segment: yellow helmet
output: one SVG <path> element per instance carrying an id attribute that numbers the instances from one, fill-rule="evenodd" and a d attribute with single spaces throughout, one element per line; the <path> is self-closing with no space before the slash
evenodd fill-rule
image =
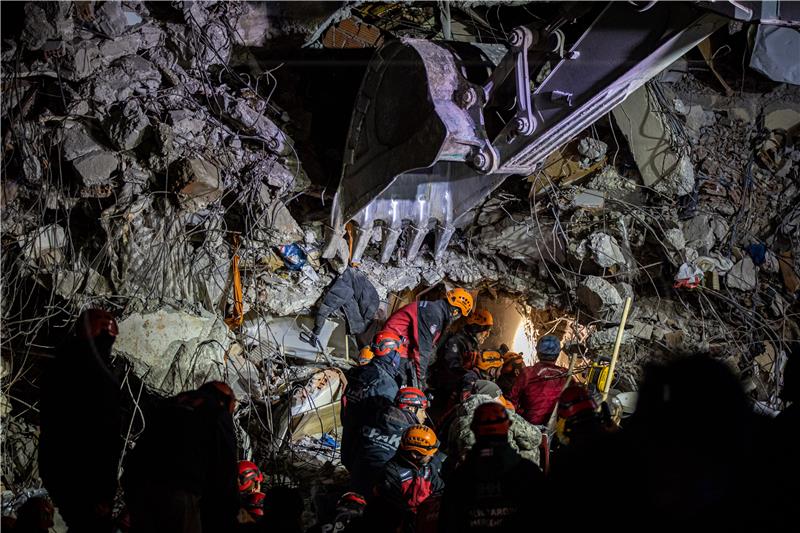
<path id="1" fill-rule="evenodd" d="M 460 309 L 463 316 L 468 316 L 473 309 L 474 301 L 472 295 L 463 288 L 457 287 L 447 292 L 446 296 L 448 301 L 451 305 Z"/>
<path id="2" fill-rule="evenodd" d="M 436 453 L 440 445 L 435 433 L 430 427 L 422 425 L 411 425 L 404 433 L 399 448 L 406 451 L 415 451 L 425 456 L 430 456 Z"/>
<path id="3" fill-rule="evenodd" d="M 476 309 L 467 319 L 467 324 L 471 325 L 486 326 L 493 327 L 493 318 L 491 314 L 488 310 L 482 309 Z"/>
<path id="4" fill-rule="evenodd" d="M 496 351 L 484 351 L 478 356 L 476 365 L 478 369 L 486 371 L 495 368 L 501 368 L 503 365 L 503 360 L 501 354 Z"/>

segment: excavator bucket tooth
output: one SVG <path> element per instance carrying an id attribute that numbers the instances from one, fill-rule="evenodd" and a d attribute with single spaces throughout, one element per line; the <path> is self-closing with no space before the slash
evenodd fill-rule
<path id="1" fill-rule="evenodd" d="M 453 225 L 437 225 L 435 242 L 434 247 L 434 258 L 438 260 L 442 255 L 447 247 L 456 229 Z"/>
<path id="2" fill-rule="evenodd" d="M 402 229 L 400 226 L 394 227 L 388 225 L 383 227 L 383 239 L 380 260 L 383 263 L 387 263 L 391 257 L 397 245 Z"/>

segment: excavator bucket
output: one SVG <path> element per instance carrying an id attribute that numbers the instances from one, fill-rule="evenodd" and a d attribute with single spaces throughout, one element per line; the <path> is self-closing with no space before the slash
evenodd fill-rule
<path id="1" fill-rule="evenodd" d="M 322 256 L 330 258 L 337 253 L 348 221 L 356 228 L 351 260 L 358 263 L 380 225 L 382 231 L 380 261 L 387 262 L 393 255 L 404 231 L 405 258 L 414 260 L 428 232 L 435 231 L 434 257 L 441 256 L 456 228 L 468 222 L 473 209 L 511 174 L 530 175 L 541 161 L 726 22 L 725 18 L 691 6 L 659 2 L 642 13 L 626 3 L 611 3 L 587 20 L 583 17 L 584 31 L 568 50 L 560 50 L 548 76 L 535 88 L 532 81 L 546 60 L 559 48 L 558 21 L 542 27 L 517 27 L 511 34 L 505 54 L 497 64 L 490 61 L 485 47 L 417 39 L 404 39 L 387 43 L 376 52 L 364 77 L 354 108 L 345 150 L 341 179 L 332 210 L 332 234 Z"/>

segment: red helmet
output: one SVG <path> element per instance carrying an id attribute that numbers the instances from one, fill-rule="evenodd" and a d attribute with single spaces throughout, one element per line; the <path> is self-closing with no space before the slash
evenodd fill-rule
<path id="1" fill-rule="evenodd" d="M 403 387 L 398 392 L 395 398 L 395 406 L 402 408 L 414 407 L 418 408 L 427 409 L 428 405 L 427 396 L 420 389 L 413 387 Z"/>
<path id="2" fill-rule="evenodd" d="M 366 501 L 364 497 L 359 494 L 355 492 L 347 492 L 340 497 L 337 503 L 337 507 L 362 507 L 366 506 Z"/>
<path id="3" fill-rule="evenodd" d="M 573 384 L 566 388 L 562 393 L 558 401 L 557 416 L 563 419 L 567 419 L 579 413 L 589 410 L 593 411 L 597 409 L 597 404 L 588 388 L 579 384 Z"/>
<path id="4" fill-rule="evenodd" d="M 246 509 L 251 515 L 258 517 L 264 517 L 264 504 L 265 494 L 260 492 L 254 492 L 249 494 L 247 498 L 245 503 Z"/>
<path id="5" fill-rule="evenodd" d="M 402 343 L 400 337 L 392 331 L 388 330 L 383 330 L 376 335 L 375 340 L 372 346 L 372 350 L 375 356 L 387 356 L 391 351 L 399 349 Z"/>
<path id="6" fill-rule="evenodd" d="M 92 308 L 85 310 L 80 314 L 76 326 L 76 332 L 78 337 L 84 339 L 94 339 L 104 332 L 113 337 L 117 337 L 119 333 L 118 325 L 113 315 L 105 310 Z"/>
<path id="7" fill-rule="evenodd" d="M 238 465 L 238 481 L 239 491 L 243 492 L 247 491 L 257 483 L 261 483 L 263 480 L 263 475 L 255 464 L 249 461 L 240 461 Z"/>
<path id="8" fill-rule="evenodd" d="M 503 436 L 507 435 L 511 424 L 509 416 L 505 406 L 497 402 L 492 401 L 481 404 L 477 407 L 474 413 L 471 428 L 477 437 L 488 436 Z"/>

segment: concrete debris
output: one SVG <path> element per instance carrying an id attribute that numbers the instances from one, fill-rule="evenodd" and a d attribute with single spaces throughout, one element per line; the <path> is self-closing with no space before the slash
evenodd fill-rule
<path id="1" fill-rule="evenodd" d="M 327 320 L 317 338 L 318 343 L 311 343 L 309 335 L 314 326 L 314 321 L 313 317 L 287 317 L 273 318 L 257 317 L 245 320 L 243 324 L 243 338 L 248 347 L 259 345 L 275 354 L 279 354 L 313 362 L 329 360 L 331 349 L 327 347 L 331 336 L 338 324 L 332 320 Z"/>
<path id="2" fill-rule="evenodd" d="M 693 166 L 691 160 L 687 155 L 683 155 L 667 176 L 659 181 L 654 185 L 653 189 L 659 193 L 671 196 L 684 196 L 692 193 L 695 185 L 695 175 Z"/>
<path id="3" fill-rule="evenodd" d="M 745 257 L 731 268 L 728 272 L 726 278 L 726 283 L 729 287 L 744 291 L 754 290 L 757 285 L 756 267 L 750 257 Z"/>
<path id="4" fill-rule="evenodd" d="M 581 160 L 581 165 L 583 168 L 587 168 L 593 164 L 601 161 L 607 152 L 608 146 L 605 142 L 589 137 L 585 137 L 579 141 L 577 150 L 582 157 Z"/>
<path id="5" fill-rule="evenodd" d="M 800 48 L 800 32 L 795 28 L 760 24 L 756 31 L 755 40 L 749 64 L 751 68 L 775 81 L 800 85 L 800 65 L 797 60 L 797 53 Z"/>
<path id="6" fill-rule="evenodd" d="M 681 223 L 683 233 L 686 245 L 696 249 L 702 254 L 708 254 L 714 247 L 716 243 L 716 234 L 712 216 L 704 214 L 698 215 L 688 220 Z"/>
<path id="7" fill-rule="evenodd" d="M 126 358 L 133 364 L 134 372 L 150 387 L 166 395 L 173 395 L 186 390 L 194 389 L 210 380 L 222 380 L 225 363 L 225 354 L 232 342 L 229 330 L 222 319 L 207 312 L 201 312 L 199 316 L 172 309 L 164 308 L 152 313 L 134 313 L 119 323 L 119 334 L 113 348 L 114 352 Z"/>
<path id="8" fill-rule="evenodd" d="M 105 123 L 107 135 L 119 150 L 131 150 L 140 144 L 150 123 L 137 99 L 133 99 L 126 102 L 122 105 L 112 109 Z"/>
<path id="9" fill-rule="evenodd" d="M 604 268 L 621 265 L 623 266 L 627 263 L 624 255 L 616 239 L 611 236 L 601 232 L 597 232 L 590 236 L 588 246 L 592 252 L 592 258 L 598 265 Z"/>
<path id="10" fill-rule="evenodd" d="M 105 2 L 94 13 L 94 25 L 99 31 L 112 38 L 120 37 L 129 27 L 134 26 L 142 21 L 142 18 L 134 11 L 124 8 L 123 4 L 118 2 Z"/>
<path id="11" fill-rule="evenodd" d="M 183 209 L 193 212 L 205 209 L 210 204 L 218 200 L 223 195 L 223 187 L 218 167 L 204 160 L 197 158 L 182 160 L 171 168 L 171 187 L 176 193 Z"/>
<path id="12" fill-rule="evenodd" d="M 81 296 L 91 297 L 96 296 L 110 296 L 112 292 L 107 280 L 94 269 L 89 268 L 82 271 L 68 270 L 58 270 L 55 275 L 54 287 L 57 294 L 63 298 L 69 300 L 76 299 Z"/>
<path id="13" fill-rule="evenodd" d="M 590 334 L 587 340 L 587 347 L 592 351 L 598 353 L 607 352 L 609 348 L 613 346 L 615 342 L 619 327 L 614 327 L 606 329 L 600 330 Z M 622 344 L 625 345 L 635 342 L 636 336 L 630 331 L 626 329 L 623 333 Z"/>
<path id="14" fill-rule="evenodd" d="M 592 316 L 610 319 L 614 312 L 618 310 L 623 301 L 619 293 L 613 285 L 604 279 L 596 276 L 587 276 L 579 285 L 576 290 L 576 297 L 583 308 Z"/>
<path id="15" fill-rule="evenodd" d="M 572 201 L 572 206 L 574 207 L 592 210 L 599 210 L 603 209 L 605 202 L 604 194 L 600 191 L 589 189 L 582 189 L 582 191 L 576 194 Z"/>
<path id="16" fill-rule="evenodd" d="M 781 105 L 775 109 L 765 110 L 764 123 L 765 128 L 772 130 L 782 130 L 791 131 L 796 129 L 800 124 L 800 108 L 796 107 L 788 107 L 785 105 Z"/>
<path id="17" fill-rule="evenodd" d="M 89 130 L 84 124 L 79 122 L 67 121 L 63 133 L 63 155 L 65 160 L 70 161 L 93 152 L 101 150 L 101 146 L 95 141 Z"/>
<path id="18" fill-rule="evenodd" d="M 75 169 L 85 186 L 91 186 L 107 184 L 113 172 L 117 170 L 119 163 L 118 157 L 114 153 L 106 151 L 95 151 L 82 156 L 74 160 L 73 163 Z"/>
<path id="19" fill-rule="evenodd" d="M 635 192 L 638 188 L 637 184 L 632 180 L 623 176 L 612 166 L 606 166 L 588 182 L 587 186 L 591 189 L 608 192 L 628 193 Z"/>
<path id="20" fill-rule="evenodd" d="M 629 95 L 624 102 L 619 105 L 612 111 L 615 121 L 627 139 L 645 185 L 652 186 L 659 182 L 663 177 L 672 174 L 678 165 L 680 156 L 673 148 L 677 143 L 672 131 L 663 121 L 664 111 L 647 84 Z"/>
<path id="21" fill-rule="evenodd" d="M 675 228 L 667 230 L 664 234 L 663 239 L 665 243 L 669 246 L 672 251 L 678 252 L 682 250 L 686 247 L 686 241 L 683 232 L 681 228 Z"/>
<path id="22" fill-rule="evenodd" d="M 51 268 L 63 262 L 64 258 L 64 249 L 67 244 L 67 237 L 64 228 L 59 225 L 52 224 L 35 230 L 23 236 L 19 237 L 18 242 L 24 256 L 29 260 L 46 269 Z"/>

